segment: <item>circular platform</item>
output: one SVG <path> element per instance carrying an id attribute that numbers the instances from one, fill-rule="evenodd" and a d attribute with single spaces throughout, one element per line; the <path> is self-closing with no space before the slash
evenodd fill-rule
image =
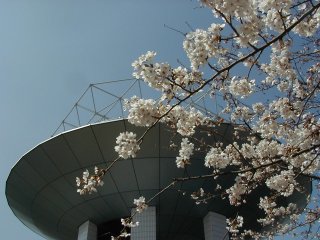
<path id="1" fill-rule="evenodd" d="M 143 196 L 147 199 L 151 197 L 177 177 L 210 173 L 210 169 L 204 167 L 203 155 L 199 154 L 194 155 L 192 159 L 192 166 L 188 172 L 177 168 L 175 161 L 178 149 L 174 150 L 169 148 L 169 141 L 173 140 L 179 144 L 180 138 L 175 136 L 163 124 L 157 124 L 147 135 L 135 159 L 120 160 L 104 178 L 105 186 L 98 188 L 98 193 L 82 196 L 77 193 L 76 189 L 75 178 L 81 176 L 83 171 L 87 169 L 93 173 L 94 166 L 103 167 L 117 157 L 114 147 L 116 138 L 120 132 L 131 131 L 141 134 L 145 129 L 131 125 L 126 119 L 107 122 L 85 126 L 71 131 L 65 132 L 40 144 L 23 156 L 12 169 L 7 181 L 6 194 L 9 205 L 16 216 L 29 228 L 48 239 L 71 240 L 76 239 L 79 225 L 89 220 L 99 226 L 105 227 L 108 222 L 113 223 L 123 217 L 129 216 L 133 205 L 133 199 Z M 212 191 L 217 183 L 229 188 L 234 182 L 234 176 L 223 176 L 217 182 L 211 179 L 186 182 L 178 184 L 155 199 L 151 205 L 156 206 L 157 216 L 157 239 L 204 239 L 202 219 L 210 210 L 229 217 L 234 215 L 237 210 L 247 221 L 246 225 L 259 230 L 256 220 L 262 213 L 256 204 L 267 189 L 259 189 L 253 192 L 245 207 L 237 209 L 230 206 L 227 199 L 223 200 L 216 198 L 207 204 L 197 205 L 190 198 L 190 193 L 201 187 L 208 191 Z M 204 140 L 211 144 L 217 141 L 224 142 L 231 137 L 233 130 L 231 125 L 223 124 L 217 128 L 221 136 L 212 136 Z M 306 205 L 306 199 L 301 193 L 296 193 L 291 196 L 302 208 Z M 306 180 L 304 184 L 311 193 L 311 183 Z"/>

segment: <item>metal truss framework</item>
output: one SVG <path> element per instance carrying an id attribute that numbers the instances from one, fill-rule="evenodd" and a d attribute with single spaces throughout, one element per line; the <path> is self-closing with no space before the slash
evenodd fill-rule
<path id="1" fill-rule="evenodd" d="M 150 88 L 143 80 L 137 79 L 130 78 L 126 79 L 109 81 L 92 84 L 90 84 L 74 105 L 69 112 L 56 129 L 51 136 L 54 136 L 60 133 L 86 125 L 106 121 L 127 118 L 128 112 L 124 110 L 123 104 L 125 99 L 129 99 L 134 96 L 137 96 L 144 99 L 151 98 L 156 100 L 160 98 L 160 92 Z M 213 99 L 210 95 L 210 88 L 205 91 L 193 97 L 182 103 L 183 106 L 196 108 L 208 117 L 216 117 L 218 111 L 217 98 Z"/>

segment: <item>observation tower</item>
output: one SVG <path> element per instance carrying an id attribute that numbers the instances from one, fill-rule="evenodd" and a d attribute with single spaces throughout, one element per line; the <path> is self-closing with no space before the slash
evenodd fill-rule
<path id="1" fill-rule="evenodd" d="M 200 188 L 211 192 L 218 184 L 225 188 L 234 185 L 234 176 L 230 175 L 222 177 L 217 180 L 207 179 L 177 183 L 172 187 L 166 188 L 173 178 L 208 174 L 212 171 L 204 166 L 202 153 L 198 153 L 192 156 L 192 167 L 187 171 L 176 167 L 175 160 L 179 149 L 170 147 L 174 143 L 179 144 L 182 138 L 175 135 L 163 124 L 158 124 L 149 131 L 144 140 L 136 158 L 117 161 L 105 176 L 104 186 L 99 188 L 97 193 L 82 195 L 78 194 L 75 178 L 81 176 L 86 169 L 92 172 L 95 166 L 105 168 L 118 156 L 114 149 L 116 137 L 123 131 L 134 131 L 138 136 L 144 132 L 144 128 L 131 125 L 126 119 L 126 114 L 123 110 L 123 100 L 134 95 L 149 98 L 156 96 L 141 80 L 128 79 L 90 85 L 51 137 L 38 145 L 25 154 L 12 169 L 6 184 L 6 194 L 9 206 L 18 219 L 29 228 L 47 239 L 70 240 L 85 240 L 108 239 L 119 234 L 122 228 L 120 219 L 131 216 L 134 211 L 133 199 L 143 196 L 147 199 L 154 198 L 145 212 L 134 215 L 134 221 L 140 221 L 139 227 L 131 228 L 131 239 L 148 240 L 214 240 L 228 239 L 225 220 L 237 212 L 247 220 L 244 227 L 258 230 L 262 228 L 255 220 L 264 214 L 257 206 L 259 199 L 267 189 L 261 188 L 254 190 L 244 207 L 231 207 L 227 199 L 213 198 L 206 204 L 197 205 L 189 196 Z M 234 130 L 231 124 L 222 124 L 215 130 L 220 133 L 216 137 L 198 134 L 197 138 L 202 138 L 209 144 L 220 142 L 227 144 Z M 207 115 L 211 115 L 216 110 L 208 108 L 206 96 L 191 100 L 184 104 L 193 106 Z M 302 208 L 307 204 L 305 196 L 297 192 L 285 200 L 281 204 L 294 201 Z M 305 180 L 307 191 L 311 192 L 311 183 Z"/>

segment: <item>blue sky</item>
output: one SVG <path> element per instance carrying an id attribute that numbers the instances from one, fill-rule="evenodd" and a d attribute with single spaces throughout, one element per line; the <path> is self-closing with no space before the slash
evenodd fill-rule
<path id="1" fill-rule="evenodd" d="M 5 183 L 11 168 L 23 154 L 50 136 L 88 85 L 92 83 L 131 77 L 131 63 L 140 55 L 148 50 L 154 50 L 158 52 L 158 60 L 167 61 L 175 65 L 178 58 L 188 65 L 182 49 L 182 36 L 164 27 L 164 23 L 185 32 L 190 30 L 184 22 L 190 23 L 194 28 L 199 27 L 207 28 L 213 19 L 210 10 L 199 8 L 197 0 L 124 0 L 120 1 L 110 0 L 0 0 L 0 107 L 1 111 L 0 140 L 1 176 L 0 185 L 1 189 L 0 200 L 1 207 L 0 222 L 1 239 L 10 239 L 39 240 L 44 239 L 33 233 L 20 222 L 13 214 L 9 208 L 5 197 Z"/>

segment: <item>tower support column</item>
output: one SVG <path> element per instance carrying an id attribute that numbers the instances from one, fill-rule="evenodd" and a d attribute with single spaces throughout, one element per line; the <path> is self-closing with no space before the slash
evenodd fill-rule
<path id="1" fill-rule="evenodd" d="M 78 240 L 97 240 L 97 226 L 93 223 L 89 221 L 87 221 L 82 224 L 82 225 L 79 226 L 78 231 Z"/>
<path id="2" fill-rule="evenodd" d="M 204 217 L 203 221 L 205 237 L 205 240 L 228 240 L 229 238 L 228 232 L 226 228 L 227 226 L 226 221 L 226 217 L 223 215 L 213 212 L 208 212 L 208 214 Z"/>
<path id="3" fill-rule="evenodd" d="M 139 226 L 137 227 L 131 228 L 131 240 L 156 240 L 156 207 L 150 206 L 141 213 L 136 213 L 133 217 L 133 222 L 139 222 Z M 136 211 L 135 209 L 132 209 L 131 214 L 133 215 Z"/>

